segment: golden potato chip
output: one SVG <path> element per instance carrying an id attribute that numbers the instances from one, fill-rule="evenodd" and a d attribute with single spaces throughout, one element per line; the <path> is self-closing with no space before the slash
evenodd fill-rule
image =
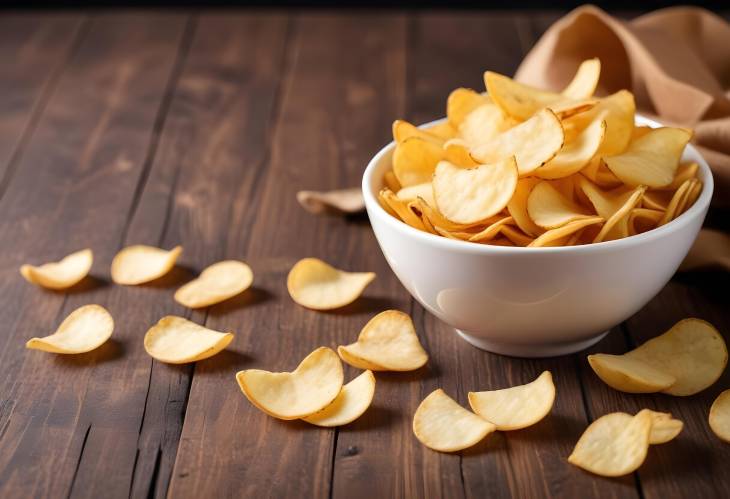
<path id="1" fill-rule="evenodd" d="M 605 165 L 600 157 L 596 156 L 580 172 L 583 176 L 589 179 L 596 184 L 602 187 L 607 188 L 622 186 L 623 184 Z"/>
<path id="2" fill-rule="evenodd" d="M 335 268 L 317 258 L 304 258 L 296 263 L 289 273 L 287 280 L 287 287 L 290 295 L 295 302 L 305 307 L 316 310 L 330 310 L 342 307 L 351 303 L 359 297 L 367 286 L 377 275 L 372 272 L 346 272 Z"/>
<path id="3" fill-rule="evenodd" d="M 518 227 L 528 236 L 536 237 L 545 231 L 533 222 L 529 215 L 527 207 L 527 201 L 532 190 L 541 180 L 533 177 L 527 177 L 518 180 L 515 192 L 507 205 L 507 209 L 509 213 L 513 218 Z"/>
<path id="4" fill-rule="evenodd" d="M 343 386 L 344 375 L 341 361 L 331 348 L 321 347 L 312 352 L 291 372 L 272 372 L 256 369 L 240 370 L 235 376 L 243 393 L 253 405 L 270 416 L 286 420 L 301 419 L 315 414 L 329 406 L 339 395 Z"/>
<path id="5" fill-rule="evenodd" d="M 450 232 L 472 230 L 476 227 L 493 223 L 501 218 L 499 215 L 495 215 L 484 220 L 473 223 L 463 224 L 454 222 L 449 220 L 436 209 L 430 205 L 424 198 L 418 198 L 417 202 L 418 208 L 430 221 L 434 227 L 442 228 Z"/>
<path id="6" fill-rule="evenodd" d="M 99 347 L 110 338 L 114 328 L 113 318 L 105 308 L 99 305 L 92 304 L 83 306 L 78 308 L 68 315 L 54 333 L 46 337 L 30 339 L 26 344 L 26 348 L 61 354 L 77 354 L 91 351 Z"/>
<path id="7" fill-rule="evenodd" d="M 114 283 L 125 285 L 135 285 L 150 282 L 167 274 L 174 266 L 183 249 L 179 245 L 168 251 L 154 247 L 142 245 L 135 245 L 124 248 L 116 254 L 111 265 L 111 276 Z"/>
<path id="8" fill-rule="evenodd" d="M 496 429 L 502 431 L 522 429 L 537 423 L 545 417 L 551 410 L 555 399 L 555 388 L 550 371 L 544 371 L 539 377 L 530 383 L 499 390 L 476 392 L 468 392 L 469 404 L 475 413 L 490 422 L 496 425 Z"/>
<path id="9" fill-rule="evenodd" d="M 392 170 L 390 170 L 384 173 L 384 182 L 385 186 L 393 192 L 398 192 L 402 187 L 395 176 Z"/>
<path id="10" fill-rule="evenodd" d="M 697 163 L 694 162 L 690 163 L 679 164 L 673 180 L 668 186 L 657 188 L 660 190 L 667 190 L 674 191 L 680 187 L 685 181 L 696 177 L 699 167 Z"/>
<path id="11" fill-rule="evenodd" d="M 253 274 L 249 266 L 242 262 L 234 260 L 226 260 L 212 265 L 203 270 L 199 277 L 187 283 L 177 290 L 174 296 L 175 301 L 189 308 L 199 308 L 217 304 L 241 293 L 250 287 L 253 281 Z"/>
<path id="12" fill-rule="evenodd" d="M 405 223 L 419 230 L 426 231 L 421 218 L 414 213 L 409 207 L 409 202 L 405 200 L 398 198 L 393 192 L 386 188 L 379 192 L 379 198 L 383 206 L 385 207 L 393 213 Z"/>
<path id="13" fill-rule="evenodd" d="M 673 418 L 671 414 L 652 411 L 647 409 L 642 410 L 649 412 L 653 418 L 649 442 L 652 445 L 667 443 L 677 437 L 683 428 L 683 422 Z"/>
<path id="14" fill-rule="evenodd" d="M 631 212 L 628 223 L 630 235 L 641 233 L 651 229 L 655 228 L 665 213 L 659 210 L 655 210 L 644 208 L 633 208 Z"/>
<path id="15" fill-rule="evenodd" d="M 619 391 L 630 393 L 652 393 L 664 390 L 672 386 L 676 381 L 675 377 L 661 370 L 657 370 L 645 362 L 623 355 L 595 354 L 588 356 L 588 362 L 593 370 L 606 384 Z"/>
<path id="16" fill-rule="evenodd" d="M 504 114 L 500 108 L 496 105 L 487 97 L 485 97 L 482 104 L 475 108 L 465 116 L 459 127 L 459 136 L 468 144 L 473 145 L 482 143 L 493 139 L 497 136 L 511 127 L 512 123 Z"/>
<path id="17" fill-rule="evenodd" d="M 59 290 L 68 288 L 76 284 L 89 274 L 93 261 L 93 253 L 91 249 L 85 249 L 73 253 L 56 262 L 47 263 L 39 266 L 25 264 L 20 267 L 20 274 L 29 282 L 50 289 Z"/>
<path id="18" fill-rule="evenodd" d="M 592 217 L 576 220 L 575 220 L 557 228 L 549 230 L 538 237 L 528 244 L 529 247 L 541 247 L 548 246 L 557 240 L 570 235 L 584 228 L 594 224 L 603 223 L 605 220 L 601 217 Z"/>
<path id="19" fill-rule="evenodd" d="M 356 342 L 349 345 L 337 347 L 342 360 L 354 367 L 376 371 L 411 371 L 421 368 L 428 360 L 428 355 L 421 345 L 410 317 L 401 311 L 393 310 L 387 310 L 373 317 L 362 329 Z"/>
<path id="20" fill-rule="evenodd" d="M 427 128 L 428 132 L 446 141 L 453 138 L 457 136 L 457 130 L 447 121 L 445 122 L 439 123 L 431 126 Z"/>
<path id="21" fill-rule="evenodd" d="M 730 443 L 730 390 L 724 390 L 712 404 L 709 415 L 709 425 L 713 432 L 723 441 Z"/>
<path id="22" fill-rule="evenodd" d="M 533 243 L 535 239 L 523 233 L 519 230 L 509 225 L 503 225 L 500 229 L 501 234 L 503 235 L 516 246 L 528 246 Z"/>
<path id="23" fill-rule="evenodd" d="M 647 126 L 635 126 L 632 132 L 632 134 L 631 139 L 634 140 L 642 137 L 651 131 L 654 128 Z"/>
<path id="24" fill-rule="evenodd" d="M 181 364 L 199 361 L 213 356 L 226 348 L 234 338 L 234 334 L 230 332 L 223 333 L 201 326 L 182 317 L 174 316 L 165 316 L 147 331 L 144 338 L 144 348 L 149 355 L 159 361 L 172 364 Z"/>
<path id="25" fill-rule="evenodd" d="M 501 229 L 503 225 L 513 223 L 514 219 L 510 216 L 501 218 L 501 219 L 489 225 L 483 230 L 468 237 L 468 240 L 474 242 L 480 242 L 489 241 L 493 239 L 500 234 Z"/>
<path id="26" fill-rule="evenodd" d="M 397 198 L 405 202 L 413 201 L 420 197 L 432 206 L 434 203 L 432 182 L 428 182 L 426 183 L 414 185 L 400 189 L 396 194 Z"/>
<path id="27" fill-rule="evenodd" d="M 306 190 L 297 192 L 297 200 L 301 206 L 311 213 L 316 214 L 320 214 L 329 212 L 333 213 L 342 214 L 359 213 L 365 209 L 364 200 L 361 188 L 350 188 L 346 189 L 338 189 L 326 191 L 308 191 Z"/>
<path id="28" fill-rule="evenodd" d="M 593 122 L 587 127 L 571 142 L 565 145 L 556 156 L 545 164 L 533 172 L 535 176 L 545 179 L 555 179 L 569 176 L 580 171 L 584 167 L 585 167 L 597 152 L 603 140 L 606 129 L 605 121 L 598 120 Z"/>
<path id="29" fill-rule="evenodd" d="M 527 210 L 530 217 L 538 226 L 548 229 L 558 228 L 570 222 L 577 220 L 591 218 L 592 216 L 584 211 L 581 206 L 562 195 L 554 185 L 547 181 L 543 181 L 534 186 L 527 199 Z"/>
<path id="30" fill-rule="evenodd" d="M 597 234 L 592 242 L 597 243 L 606 240 L 610 240 L 628 237 L 629 233 L 628 224 L 630 213 L 639 203 L 646 189 L 644 185 L 632 190 L 619 197 L 619 201 L 625 199 L 624 204 L 620 207 L 608 218 L 598 234 Z"/>
<path id="31" fill-rule="evenodd" d="M 451 92 L 447 100 L 447 119 L 452 128 L 458 130 L 460 126 L 467 116 L 475 109 L 485 103 L 490 102 L 490 99 L 486 96 L 469 89 L 463 88 L 458 88 Z"/>
<path id="32" fill-rule="evenodd" d="M 601 66 L 599 58 L 594 58 L 583 61 L 579 67 L 573 79 L 565 89 L 561 92 L 563 96 L 576 100 L 590 98 L 595 91 L 600 77 Z"/>
<path id="33" fill-rule="evenodd" d="M 480 165 L 479 163 L 473 159 L 465 143 L 461 143 L 461 139 L 451 139 L 444 145 L 444 159 L 460 167 L 469 168 Z"/>
<path id="34" fill-rule="evenodd" d="M 411 137 L 396 146 L 393 156 L 393 171 L 398 181 L 402 187 L 406 187 L 431 181 L 435 169 L 438 162 L 444 158 L 444 151 L 442 145 L 417 137 Z"/>
<path id="35" fill-rule="evenodd" d="M 375 388 L 375 378 L 371 370 L 367 370 L 341 388 L 340 392 L 333 402 L 318 412 L 302 419 L 314 425 L 325 427 L 333 427 L 345 425 L 357 419 L 367 410 L 371 403 L 374 396 Z"/>
<path id="36" fill-rule="evenodd" d="M 651 414 L 641 411 L 627 422 L 623 413 L 614 413 L 605 415 L 599 418 L 588 427 L 580 438 L 568 460 L 572 464 L 601 476 L 614 477 L 626 475 L 636 470 L 645 460 L 649 446 L 649 441 L 653 419 Z"/>
<path id="37" fill-rule="evenodd" d="M 673 181 L 679 162 L 680 157 L 692 134 L 686 129 L 665 127 L 655 129 L 631 143 L 625 151 L 619 155 L 602 157 L 606 165 L 622 182 L 633 187 L 644 185 L 651 187 L 660 187 L 668 185 Z"/>
<path id="38" fill-rule="evenodd" d="M 620 91 L 601 99 L 595 108 L 589 112 L 599 114 L 604 114 L 607 127 L 605 136 L 600 148 L 600 154 L 611 156 L 619 154 L 624 152 L 631 141 L 632 135 L 635 125 L 635 112 L 636 108 L 633 95 L 628 90 L 620 90 Z"/>
<path id="39" fill-rule="evenodd" d="M 445 161 L 440 162 L 433 177 L 433 191 L 437 209 L 450 221 L 461 224 L 467 224 L 481 222 L 498 213 L 506 206 L 515 190 L 518 178 L 518 173 L 514 158 L 510 158 L 490 164 L 467 169 L 461 168 Z"/>
<path id="40" fill-rule="evenodd" d="M 441 146 L 445 140 L 425 129 L 421 129 L 406 121 L 402 120 L 395 120 L 392 127 L 394 141 L 399 144 L 404 142 L 408 139 L 415 137 L 432 142 Z"/>
<path id="41" fill-rule="evenodd" d="M 413 421 L 413 431 L 418 440 L 426 446 L 434 450 L 442 452 L 455 452 L 475 445 L 496 429 L 495 425 L 465 409 L 452 399 L 441 389 L 437 389 L 425 398 L 416 410 Z"/>
<path id="42" fill-rule="evenodd" d="M 655 369 L 666 373 L 677 380 L 674 384 L 662 391 L 667 394 L 679 396 L 693 395 L 712 385 L 720 376 L 727 365 L 728 353 L 724 339 L 712 325 L 700 319 L 691 318 L 680 321 L 663 334 L 648 341 L 625 355 L 634 360 L 643 362 Z"/>
<path id="43" fill-rule="evenodd" d="M 564 145 L 564 133 L 560 121 L 553 111 L 549 109 L 544 109 L 524 122 L 500 134 L 493 139 L 477 144 L 470 149 L 470 153 L 479 163 L 493 163 L 514 156 L 520 176 L 525 176 L 542 166 L 555 157 Z"/>

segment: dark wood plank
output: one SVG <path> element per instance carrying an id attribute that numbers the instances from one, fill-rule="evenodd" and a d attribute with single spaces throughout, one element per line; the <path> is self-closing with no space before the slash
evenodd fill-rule
<path id="1" fill-rule="evenodd" d="M 147 14 L 94 17 L 74 56 L 69 60 L 29 142 L 0 205 L 0 237 L 13 245 L 3 246 L 0 314 L 5 330 L 0 351 L 2 408 L 0 439 L 0 494 L 4 497 L 43 497 L 63 495 L 97 497 L 128 497 L 151 364 L 131 354 L 141 349 L 141 330 L 126 327 L 127 319 L 135 313 L 109 292 L 107 267 L 119 246 L 144 168 L 158 112 L 168 87 L 185 23 L 184 16 Z M 48 334 L 63 316 L 79 305 L 91 302 L 105 304 L 117 321 L 114 339 L 92 353 L 71 357 L 55 356 L 23 349 L 26 338 Z M 21 262 L 47 262 L 84 246 L 93 247 L 96 257 L 93 276 L 67 294 L 47 292 L 23 282 L 17 270 Z"/>

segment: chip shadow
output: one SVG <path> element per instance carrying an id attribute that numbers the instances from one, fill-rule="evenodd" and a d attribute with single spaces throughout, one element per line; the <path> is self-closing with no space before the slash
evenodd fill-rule
<path id="1" fill-rule="evenodd" d="M 88 275 L 79 282 L 68 288 L 57 290 L 53 290 L 44 288 L 47 292 L 66 295 L 69 294 L 79 294 L 88 293 L 107 286 L 111 283 L 107 280 L 96 276 Z"/>
<path id="2" fill-rule="evenodd" d="M 223 302 L 211 306 L 208 310 L 209 315 L 217 317 L 228 314 L 242 308 L 252 307 L 275 299 L 276 295 L 265 289 L 253 285 L 252 287 L 241 293 Z"/>
<path id="3" fill-rule="evenodd" d="M 353 302 L 343 307 L 331 310 L 326 310 L 320 311 L 327 314 L 334 315 L 353 315 L 369 313 L 369 314 L 373 314 L 381 312 L 385 310 L 397 308 L 396 302 L 391 298 L 383 296 L 362 296 Z"/>
<path id="4" fill-rule="evenodd" d="M 64 367 L 77 368 L 87 368 L 91 365 L 104 363 L 113 361 L 120 358 L 124 355 L 126 348 L 123 343 L 111 337 L 101 346 L 89 352 L 77 354 L 54 354 L 54 362 Z"/>
<path id="5" fill-rule="evenodd" d="M 187 266 L 175 265 L 168 273 L 154 280 L 140 284 L 140 286 L 152 288 L 165 288 L 178 287 L 194 278 L 197 274 L 195 270 Z"/>

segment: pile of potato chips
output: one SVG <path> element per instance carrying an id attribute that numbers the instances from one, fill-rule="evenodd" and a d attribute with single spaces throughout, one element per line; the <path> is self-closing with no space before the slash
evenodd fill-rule
<path id="1" fill-rule="evenodd" d="M 526 86 L 494 72 L 485 72 L 486 94 L 463 88 L 452 91 L 447 102 L 447 121 L 422 130 L 402 120 L 393 123 L 394 150 L 391 170 L 384 175 L 385 187 L 379 194 L 382 207 L 411 227 L 447 238 L 486 244 L 530 247 L 582 245 L 623 238 L 651 230 L 675 219 L 696 202 L 702 188 L 696 163 L 679 164 L 682 153 L 693 133 L 683 128 L 635 126 L 635 105 L 632 93 L 624 90 L 603 98 L 593 96 L 600 74 L 600 62 L 595 58 L 582 63 L 572 82 L 559 94 Z"/>

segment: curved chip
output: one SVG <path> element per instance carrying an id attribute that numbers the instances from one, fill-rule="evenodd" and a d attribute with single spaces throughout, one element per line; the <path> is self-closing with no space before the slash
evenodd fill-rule
<path id="1" fill-rule="evenodd" d="M 585 167 L 598 151 L 604 137 L 606 129 L 606 123 L 602 120 L 596 120 L 589 125 L 581 132 L 577 136 L 572 142 L 566 144 L 555 157 L 542 166 L 535 170 L 534 175 L 544 179 L 554 179 L 566 177 L 578 172 Z"/>
<path id="2" fill-rule="evenodd" d="M 689 179 L 684 182 L 675 192 L 667 205 L 663 216 L 657 225 L 658 226 L 664 225 L 674 219 L 679 212 L 680 206 L 692 187 L 694 179 Z"/>
<path id="3" fill-rule="evenodd" d="M 544 232 L 544 229 L 533 222 L 529 215 L 527 207 L 527 201 L 532 190 L 541 180 L 533 177 L 519 178 L 514 194 L 507 205 L 507 209 L 517 226 L 528 236 L 536 237 Z"/>
<path id="4" fill-rule="evenodd" d="M 670 395 L 683 396 L 693 395 L 712 385 L 721 375 L 727 365 L 728 351 L 722 335 L 709 323 L 700 319 L 690 318 L 678 322 L 665 333 L 648 341 L 624 355 L 634 360 L 643 362 L 655 369 L 673 376 L 677 381 L 662 392 Z"/>
<path id="5" fill-rule="evenodd" d="M 302 419 L 314 425 L 325 427 L 332 427 L 345 425 L 357 419 L 367 410 L 371 403 L 374 396 L 375 388 L 375 378 L 371 370 L 367 370 L 341 388 L 340 392 L 333 402 L 320 411 Z"/>
<path id="6" fill-rule="evenodd" d="M 454 129 L 458 130 L 461 124 L 470 113 L 482 104 L 490 102 L 489 98 L 471 89 L 463 88 L 457 88 L 451 92 L 447 100 L 447 118 L 448 122 Z"/>
<path id="7" fill-rule="evenodd" d="M 565 89 L 561 92 L 563 96 L 573 99 L 585 99 L 591 97 L 595 91 L 600 77 L 601 67 L 599 58 L 592 58 L 582 62 L 572 80 Z"/>
<path id="8" fill-rule="evenodd" d="M 657 370 L 644 362 L 624 355 L 595 354 L 588 356 L 588 362 L 593 370 L 606 384 L 619 391 L 630 393 L 652 393 L 668 389 L 677 381 L 675 377 L 661 370 Z"/>
<path id="9" fill-rule="evenodd" d="M 499 390 L 476 392 L 469 392 L 468 396 L 469 404 L 475 413 L 495 425 L 497 430 L 505 431 L 521 429 L 535 424 L 544 418 L 551 410 L 555 399 L 555 388 L 550 371 L 544 371 L 539 377 L 530 383 Z"/>
<path id="10" fill-rule="evenodd" d="M 344 214 L 359 213 L 365 209 L 363 196 L 361 188 L 349 188 L 345 189 L 338 189 L 327 191 L 310 191 L 306 190 L 297 192 L 297 200 L 301 206 L 311 213 L 316 214 L 320 214 L 329 212 L 339 214 Z"/>
<path id="11" fill-rule="evenodd" d="M 240 261 L 232 260 L 226 260 L 214 264 L 203 270 L 199 277 L 184 285 L 175 292 L 174 299 L 179 303 L 190 308 L 199 308 L 217 304 L 241 293 L 250 287 L 253 281 L 253 274 L 249 266 Z"/>
<path id="12" fill-rule="evenodd" d="M 625 200 L 623 204 L 608 218 L 598 234 L 597 234 L 592 242 L 597 243 L 606 240 L 610 240 L 628 237 L 630 235 L 629 230 L 629 222 L 630 212 L 639 204 L 646 188 L 641 186 L 620 196 L 619 200 Z"/>
<path id="13" fill-rule="evenodd" d="M 392 130 L 394 141 L 399 144 L 404 142 L 408 139 L 415 137 L 429 141 L 439 145 L 443 145 L 444 139 L 432 133 L 428 130 L 419 128 L 408 122 L 403 120 L 395 120 L 392 126 Z"/>
<path id="14" fill-rule="evenodd" d="M 509 225 L 503 225 L 500 230 L 501 234 L 515 245 L 524 247 L 529 245 L 533 243 L 535 239 L 525 234 L 520 230 L 516 228 Z"/>
<path id="15" fill-rule="evenodd" d="M 512 123 L 504 114 L 501 109 L 486 96 L 481 104 L 466 115 L 459 126 L 459 135 L 467 144 L 474 145 L 489 141 L 493 139 L 498 135 L 511 127 Z"/>
<path id="16" fill-rule="evenodd" d="M 85 249 L 73 253 L 56 262 L 47 263 L 39 266 L 25 264 L 20 267 L 20 274 L 29 282 L 50 289 L 59 290 L 68 288 L 76 284 L 89 274 L 93 261 L 93 253 L 91 249 Z"/>
<path id="17" fill-rule="evenodd" d="M 344 375 L 341 361 L 331 348 L 321 347 L 312 352 L 291 372 L 272 372 L 256 369 L 239 371 L 236 375 L 237 382 L 244 394 L 253 405 L 267 414 L 280 419 L 288 420 L 305 418 L 319 412 L 331 404 L 341 392 Z"/>
<path id="18" fill-rule="evenodd" d="M 442 145 L 419 137 L 411 137 L 398 144 L 395 149 L 392 160 L 393 166 L 393 171 L 398 181 L 402 187 L 406 187 L 431 181 L 431 178 L 438 162 L 444 159 L 444 151 Z"/>
<path id="19" fill-rule="evenodd" d="M 167 274 L 174 266 L 183 249 L 179 245 L 168 251 L 154 247 L 142 245 L 133 245 L 125 248 L 116 254 L 111 265 L 111 276 L 114 283 L 125 285 L 135 285 L 150 282 Z"/>
<path id="20" fill-rule="evenodd" d="M 377 275 L 372 272 L 348 272 L 337 269 L 317 258 L 304 258 L 295 264 L 287 276 L 287 287 L 290 295 L 295 302 L 305 307 L 316 310 L 330 310 L 342 307 L 351 303 L 357 299 Z"/>
<path id="21" fill-rule="evenodd" d="M 416 410 L 413 421 L 413 432 L 420 442 L 431 449 L 442 452 L 455 452 L 475 445 L 496 429 L 495 425 L 465 409 L 452 399 L 441 389 L 437 389 L 425 398 Z"/>
<path id="22" fill-rule="evenodd" d="M 507 216 L 502 218 L 495 222 L 489 225 L 484 229 L 470 236 L 467 240 L 474 242 L 484 242 L 489 241 L 493 239 L 500 234 L 502 227 L 506 224 L 510 224 L 514 221 L 511 216 Z"/>
<path id="23" fill-rule="evenodd" d="M 416 215 L 409 207 L 409 202 L 400 198 L 389 189 L 381 189 L 379 193 L 379 198 L 384 207 L 385 207 L 404 223 L 419 230 L 426 231 L 426 229 L 421 218 Z"/>
<path id="24" fill-rule="evenodd" d="M 211 357 L 226 348 L 234 338 L 234 334 L 230 332 L 225 333 L 212 330 L 181 317 L 175 316 L 165 316 L 147 331 L 144 338 L 144 348 L 150 356 L 159 361 L 172 364 L 180 364 L 194 362 Z"/>
<path id="25" fill-rule="evenodd" d="M 338 352 L 345 362 L 355 367 L 377 371 L 410 371 L 415 370 L 425 365 L 428 360 L 428 355 L 421 345 L 411 318 L 405 313 L 395 310 L 387 310 L 376 315 L 365 325 L 360 333 L 356 342 L 349 345 L 338 347 Z"/>
<path id="26" fill-rule="evenodd" d="M 626 475 L 636 470 L 644 461 L 647 455 L 653 418 L 651 414 L 641 411 L 627 422 L 623 413 L 615 413 L 604 415 L 592 423 L 581 436 L 568 460 L 570 463 L 601 476 L 614 477 Z"/>
<path id="27" fill-rule="evenodd" d="M 604 155 L 615 155 L 624 152 L 628 146 L 632 138 L 632 133 L 635 126 L 635 115 L 636 107 L 633 94 L 625 89 L 601 99 L 594 109 L 589 112 L 604 115 L 607 126 L 606 134 L 600 148 L 600 153 Z"/>
<path id="28" fill-rule="evenodd" d="M 697 163 L 693 162 L 691 163 L 684 163 L 679 165 L 675 174 L 673 181 L 668 185 L 658 189 L 665 190 L 669 190 L 673 191 L 679 188 L 685 181 L 696 177 L 699 167 Z"/>
<path id="29" fill-rule="evenodd" d="M 723 441 L 730 443 L 730 390 L 724 390 L 712 404 L 709 415 L 709 425 L 713 432 Z"/>
<path id="30" fill-rule="evenodd" d="M 549 246 L 559 240 L 571 235 L 584 228 L 596 224 L 603 223 L 605 220 L 601 217 L 592 217 L 588 218 L 575 220 L 555 229 L 549 230 L 538 237 L 528 244 L 529 247 L 542 247 Z"/>
<path id="31" fill-rule="evenodd" d="M 652 422 L 649 440 L 649 445 L 656 445 L 666 443 L 676 438 L 683 428 L 683 422 L 673 418 L 671 414 L 658 412 L 643 408 L 642 412 L 649 414 L 652 418 Z M 633 417 L 629 414 L 623 413 L 612 413 L 611 417 L 615 424 L 619 425 L 623 418 L 623 425 L 628 425 Z"/>
<path id="32" fill-rule="evenodd" d="M 486 141 L 474 146 L 470 150 L 471 155 L 480 163 L 493 163 L 514 156 L 520 176 L 525 176 L 544 165 L 558 154 L 564 143 L 564 132 L 560 121 L 554 112 L 549 109 L 544 109 L 527 120 L 500 134 L 493 139 Z"/>
<path id="33" fill-rule="evenodd" d="M 55 332 L 51 335 L 40 338 L 32 338 L 26 344 L 26 348 L 61 354 L 77 354 L 91 351 L 99 347 L 110 338 L 114 328 L 113 318 L 105 308 L 99 305 L 92 304 L 80 307 L 67 316 Z"/>
<path id="34" fill-rule="evenodd" d="M 426 183 L 414 185 L 400 189 L 396 194 L 397 198 L 405 202 L 416 200 L 417 198 L 421 198 L 431 205 L 434 205 L 433 190 L 432 182 L 426 182 Z"/>
<path id="35" fill-rule="evenodd" d="M 491 164 L 466 169 L 458 167 L 446 161 L 440 162 L 433 177 L 433 191 L 437 209 L 450 221 L 460 224 L 469 224 L 481 222 L 498 213 L 506 206 L 515 190 L 518 178 L 517 168 L 513 157 Z"/>
<path id="36" fill-rule="evenodd" d="M 629 216 L 628 226 L 630 235 L 641 233 L 657 227 L 664 214 L 663 211 L 644 208 L 633 208 Z"/>
<path id="37" fill-rule="evenodd" d="M 685 129 L 665 127 L 655 129 L 632 142 L 624 152 L 618 155 L 602 157 L 606 165 L 622 182 L 633 187 L 644 185 L 651 187 L 662 187 L 671 184 L 675 176 L 682 152 L 692 136 L 691 132 Z"/>
<path id="38" fill-rule="evenodd" d="M 527 199 L 527 210 L 530 217 L 534 223 L 541 227 L 548 229 L 553 229 L 563 226 L 572 221 L 591 218 L 593 216 L 584 212 L 585 211 L 581 206 L 564 196 L 560 192 L 554 185 L 547 181 L 542 181 L 533 187 Z"/>

